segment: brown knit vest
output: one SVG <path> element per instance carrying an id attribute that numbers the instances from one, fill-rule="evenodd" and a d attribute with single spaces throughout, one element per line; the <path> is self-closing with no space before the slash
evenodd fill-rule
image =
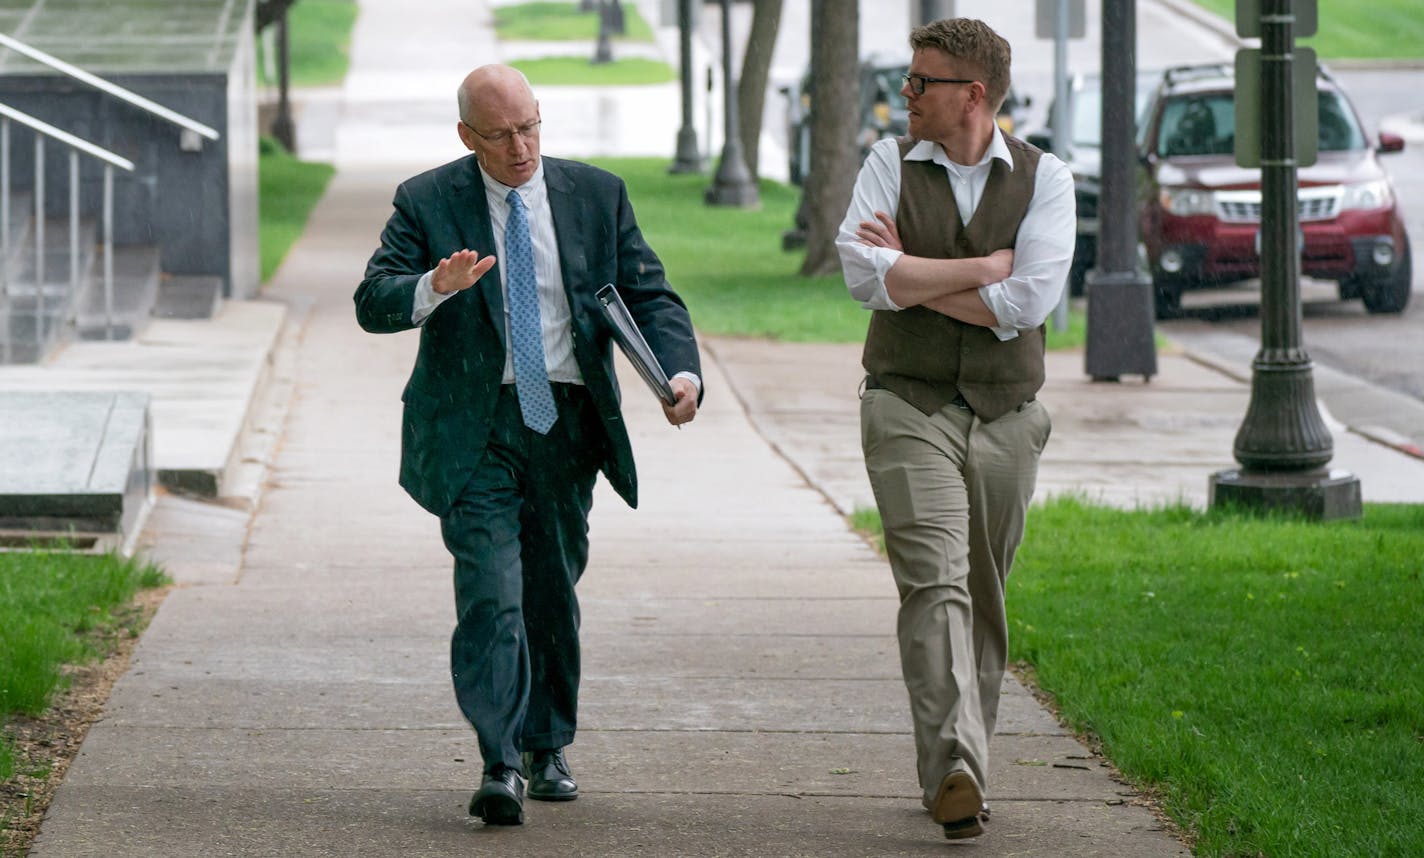
<path id="1" fill-rule="evenodd" d="M 872 315 L 862 361 L 874 384 L 894 392 L 927 415 L 935 413 L 960 395 L 984 422 L 992 421 L 1034 397 L 1044 382 L 1044 327 L 1020 332 L 1016 338 L 1001 342 L 991 329 L 956 320 L 919 305 L 899 311 L 875 311 Z M 1015 167 L 1011 172 L 1001 160 L 993 159 L 985 190 L 967 228 L 963 227 L 945 167 L 931 161 L 904 161 L 904 156 L 917 141 L 904 136 L 898 140 L 901 159 L 900 196 L 895 220 L 905 253 L 926 258 L 974 258 L 1013 246 L 1033 193 L 1040 150 L 1017 139 L 1006 137 Z"/>

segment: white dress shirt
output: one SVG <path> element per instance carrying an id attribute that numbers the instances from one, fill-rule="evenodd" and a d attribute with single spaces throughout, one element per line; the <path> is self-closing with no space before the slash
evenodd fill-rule
<path id="1" fill-rule="evenodd" d="M 1060 300 L 1074 251 L 1076 213 L 1071 171 L 1055 156 L 1045 153 L 1039 160 L 1033 194 L 1017 235 L 1011 276 L 978 289 L 979 295 L 1000 324 L 992 328 L 1000 340 L 1014 339 L 1020 331 L 1040 326 Z M 858 176 L 849 208 L 839 230 L 837 245 L 848 290 L 867 310 L 901 310 L 889 297 L 884 278 L 903 254 L 902 250 L 862 244 L 855 233 L 862 221 L 876 222 L 875 211 L 896 217 L 902 174 L 897 139 L 887 137 L 874 144 Z M 989 147 L 980 162 L 970 167 L 953 162 L 938 143 L 920 140 L 905 154 L 905 161 L 934 161 L 946 170 L 963 225 L 968 226 L 980 202 L 995 157 L 1013 169 L 1013 158 L 997 126 Z"/>
<path id="2" fill-rule="evenodd" d="M 570 330 L 571 313 L 564 287 L 555 231 L 541 159 L 535 173 L 528 182 L 516 188 L 525 205 L 533 250 L 542 335 L 548 377 L 551 382 L 583 384 L 584 380 L 574 355 Z M 506 199 L 510 188 L 489 176 L 481 165 L 480 173 L 483 180 L 494 239 L 496 259 L 503 259 L 505 250 L 505 231 L 510 207 Z M 433 269 L 418 280 L 414 293 L 412 323 L 418 326 L 423 324 L 440 304 L 456 293 L 440 294 L 433 289 Z M 507 278 L 503 265 L 498 267 L 505 298 L 505 343 L 509 342 L 509 307 Z M 503 383 L 514 384 L 512 350 L 507 349 Z M 700 393 L 701 381 L 697 374 L 683 370 L 674 376 L 688 379 Z"/>
<path id="3" fill-rule="evenodd" d="M 573 352 L 570 331 L 571 314 L 563 282 L 556 237 L 541 161 L 530 181 L 516 188 L 526 208 L 533 253 L 543 344 L 548 377 L 551 382 L 583 384 L 583 379 Z M 505 231 L 510 207 L 506 197 L 511 188 L 490 177 L 481 166 L 480 173 L 484 184 L 494 240 L 496 259 L 503 259 L 505 252 Z M 419 326 L 443 301 L 457 293 L 439 294 L 433 289 L 433 271 L 422 276 L 416 285 L 412 322 Z M 509 316 L 508 285 L 504 265 L 497 267 L 505 297 L 505 342 L 509 342 Z M 507 350 L 503 383 L 514 383 L 512 350 Z"/>

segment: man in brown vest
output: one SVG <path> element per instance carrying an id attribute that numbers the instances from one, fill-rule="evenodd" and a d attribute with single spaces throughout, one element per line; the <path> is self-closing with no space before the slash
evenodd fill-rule
<path id="1" fill-rule="evenodd" d="M 837 241 L 849 290 L 872 314 L 863 359 L 867 375 L 861 408 L 864 455 L 901 601 L 897 632 L 912 712 L 923 801 L 950 839 L 980 835 L 987 815 L 988 740 L 994 729 L 1007 652 L 1004 588 L 1034 489 L 1038 460 L 1050 432 L 1050 417 L 1035 396 L 1044 381 L 1044 321 L 1061 296 L 1075 243 L 1075 204 L 1071 175 L 1061 161 L 1001 132 L 994 117 L 1009 88 L 1010 47 L 982 21 L 950 18 L 915 29 L 909 39 L 914 53 L 901 91 L 909 107 L 908 137 L 878 141 L 863 166 Z"/>

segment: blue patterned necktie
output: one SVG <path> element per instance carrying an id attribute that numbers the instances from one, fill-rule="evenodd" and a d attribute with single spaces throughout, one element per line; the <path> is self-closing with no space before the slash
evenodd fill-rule
<path id="1" fill-rule="evenodd" d="M 506 197 L 509 207 L 505 236 L 505 261 L 510 317 L 510 334 L 515 382 L 521 412 L 526 426 L 541 434 L 547 434 L 558 417 L 546 369 L 532 245 L 525 206 L 517 191 L 511 190 Z"/>

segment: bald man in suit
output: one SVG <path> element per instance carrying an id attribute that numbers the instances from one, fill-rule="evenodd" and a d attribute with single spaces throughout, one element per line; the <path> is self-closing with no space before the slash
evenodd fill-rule
<path id="1" fill-rule="evenodd" d="M 394 209 L 355 296 L 357 320 L 370 333 L 421 330 L 418 356 L 405 392 L 400 483 L 421 506 L 440 517 L 444 542 L 453 556 L 457 624 L 452 636 L 451 669 L 458 705 L 475 730 L 485 768 L 468 811 L 492 825 L 522 824 L 526 776 L 529 798 L 563 802 L 579 795 L 563 748 L 574 742 L 579 678 L 579 612 L 575 589 L 588 557 L 587 521 L 596 474 L 601 471 L 629 506 L 637 506 L 637 481 L 613 366 L 611 333 L 594 294 L 605 284 L 614 284 L 670 379 L 677 402 L 662 406 L 671 425 L 692 421 L 702 395 L 698 352 L 688 311 L 666 281 L 660 260 L 643 240 L 621 179 L 582 163 L 540 156 L 540 108 L 524 75 L 504 65 L 487 65 L 471 71 L 458 90 L 458 138 L 472 154 L 409 179 L 395 190 Z"/>

